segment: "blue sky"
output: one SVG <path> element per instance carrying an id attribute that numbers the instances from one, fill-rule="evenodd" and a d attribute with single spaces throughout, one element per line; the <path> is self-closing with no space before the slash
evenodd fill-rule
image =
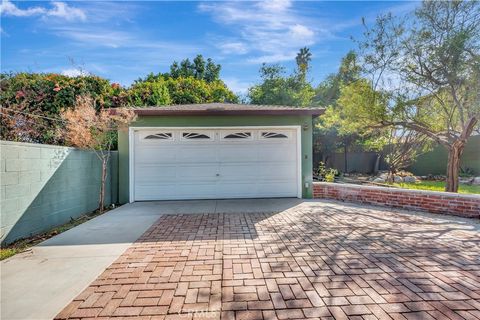
<path id="1" fill-rule="evenodd" d="M 377 14 L 390 11 L 398 15 L 411 10 L 418 4 L 414 2 L 312 2 L 293 2 L 286 0 L 262 2 L 164 2 L 144 1 L 140 2 L 46 1 L 2 1 L 1 8 L 1 71 L 53 72 L 74 75 L 84 72 L 92 73 L 126 85 L 150 72 L 166 72 L 172 61 L 195 57 L 196 53 L 209 57 L 222 65 L 221 77 L 235 92 L 245 92 L 249 86 L 259 81 L 258 70 L 262 62 L 279 63 L 292 70 L 295 54 L 301 47 L 308 46 L 313 54 L 310 77 L 315 84 L 337 69 L 342 56 L 355 46 L 350 37 L 360 37 L 362 32 L 361 20 L 364 16 L 367 22 L 373 22 Z"/>

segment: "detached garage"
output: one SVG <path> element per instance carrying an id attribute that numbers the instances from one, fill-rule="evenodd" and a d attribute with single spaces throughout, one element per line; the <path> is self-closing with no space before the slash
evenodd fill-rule
<path id="1" fill-rule="evenodd" d="M 165 200 L 291 197 L 310 198 L 312 193 L 312 118 L 321 114 L 323 109 L 213 103 L 211 104 L 180 105 L 135 109 L 138 118 L 127 130 L 119 132 L 119 173 L 120 199 L 122 203 L 138 201 Z"/>

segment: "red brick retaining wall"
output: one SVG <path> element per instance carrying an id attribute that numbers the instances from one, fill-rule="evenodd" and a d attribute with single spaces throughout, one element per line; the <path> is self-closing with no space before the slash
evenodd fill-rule
<path id="1" fill-rule="evenodd" d="M 345 184 L 318 182 L 313 183 L 313 198 L 330 199 L 376 205 L 380 205 L 398 208 L 425 211 L 433 213 L 441 213 L 473 218 L 480 218 L 480 195 L 471 195 L 429 191 L 400 189 L 384 187 L 368 186 Z"/>

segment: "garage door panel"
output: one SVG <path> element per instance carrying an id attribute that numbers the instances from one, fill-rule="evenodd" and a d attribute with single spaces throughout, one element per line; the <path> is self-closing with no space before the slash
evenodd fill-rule
<path id="1" fill-rule="evenodd" d="M 241 145 L 233 145 L 227 146 L 223 145 L 219 147 L 218 156 L 218 161 L 223 162 L 228 162 L 257 161 L 258 159 L 258 155 L 256 151 L 256 145 L 247 145 L 243 144 Z"/>
<path id="2" fill-rule="evenodd" d="M 258 170 L 251 164 L 243 164 L 237 163 L 231 165 L 221 164 L 218 170 L 221 179 L 228 179 L 226 178 L 235 179 L 247 179 L 250 181 L 258 175 Z"/>
<path id="3" fill-rule="evenodd" d="M 177 191 L 169 184 L 167 185 L 143 186 L 136 187 L 135 192 L 135 199 L 140 201 L 145 200 L 143 201 L 150 200 L 164 200 L 176 197 Z"/>
<path id="4" fill-rule="evenodd" d="M 222 165 L 219 169 L 221 179 L 226 181 L 233 180 L 244 181 L 246 180 L 251 181 L 253 180 L 258 181 L 276 179 L 292 181 L 296 181 L 297 172 L 289 163 L 283 164 L 272 164 L 266 165 L 257 163 L 255 167 L 244 164 L 240 165 Z"/>
<path id="5" fill-rule="evenodd" d="M 202 146 L 183 146 L 179 148 L 177 152 L 177 156 L 176 160 L 182 162 L 186 163 L 190 163 L 195 160 L 197 163 L 202 162 L 217 162 L 217 152 L 212 149 L 210 145 L 204 145 Z"/>
<path id="6" fill-rule="evenodd" d="M 171 180 L 176 178 L 176 167 L 171 165 L 152 165 L 150 166 L 138 166 L 136 171 L 135 180 L 137 184 L 142 183 L 156 181 Z"/>
<path id="7" fill-rule="evenodd" d="M 238 183 L 233 182 L 229 183 L 228 182 L 226 183 L 222 183 L 218 188 L 218 192 L 220 192 L 226 197 L 236 198 L 238 195 L 242 195 L 245 197 L 255 197 L 256 194 L 258 194 L 258 187 L 255 185 L 253 185 L 249 182 L 236 182 Z"/>
<path id="8" fill-rule="evenodd" d="M 139 162 L 148 163 L 172 162 L 176 160 L 176 147 L 170 146 L 167 147 L 157 146 L 154 147 L 146 146 L 139 147 L 135 148 L 135 160 Z"/>
<path id="9" fill-rule="evenodd" d="M 285 146 L 280 147 L 276 148 L 269 147 L 267 148 L 260 148 L 258 151 L 258 161 L 262 161 L 264 162 L 268 161 L 277 160 L 295 162 L 296 158 L 296 154 L 294 146 L 290 146 Z"/>
<path id="10" fill-rule="evenodd" d="M 215 195 L 217 187 L 215 183 L 186 183 L 184 184 L 177 184 L 176 187 L 178 195 L 188 198 L 197 198 L 201 197 L 210 198 Z"/>
<path id="11" fill-rule="evenodd" d="M 189 181 L 197 181 L 197 180 L 201 181 L 206 179 L 216 181 L 217 177 L 218 170 L 218 166 L 215 162 L 215 164 L 199 165 L 183 165 L 179 164 L 177 167 L 177 176 L 179 180 L 188 182 Z"/>
<path id="12" fill-rule="evenodd" d="M 134 158 L 134 200 L 198 199 L 268 197 L 295 197 L 298 193 L 298 179 L 296 131 L 291 129 L 273 130 L 269 129 L 221 130 L 207 130 L 211 140 L 182 139 L 182 133 L 196 130 L 167 130 L 172 133 L 172 139 L 168 141 L 149 141 L 140 139 L 135 133 Z M 251 132 L 250 136 L 244 134 L 244 139 L 226 139 L 227 132 Z M 284 134 L 287 138 L 273 138 L 263 137 L 261 133 L 274 131 Z"/>

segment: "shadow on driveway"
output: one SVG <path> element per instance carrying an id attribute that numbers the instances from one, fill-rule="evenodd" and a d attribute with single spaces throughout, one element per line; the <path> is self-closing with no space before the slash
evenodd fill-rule
<path id="1" fill-rule="evenodd" d="M 177 212 L 164 215 L 58 315 L 58 319 L 99 317 L 142 316 L 178 317 L 191 318 L 197 316 L 228 319 L 298 319 L 327 317 L 342 318 L 359 316 L 363 317 L 420 319 L 477 318 L 480 307 L 480 242 L 477 222 L 470 220 L 416 213 L 412 214 L 395 210 L 319 201 L 305 201 L 298 203 L 285 204 L 286 210 L 243 212 L 237 209 L 224 213 L 217 202 L 215 212 L 191 214 Z"/>

